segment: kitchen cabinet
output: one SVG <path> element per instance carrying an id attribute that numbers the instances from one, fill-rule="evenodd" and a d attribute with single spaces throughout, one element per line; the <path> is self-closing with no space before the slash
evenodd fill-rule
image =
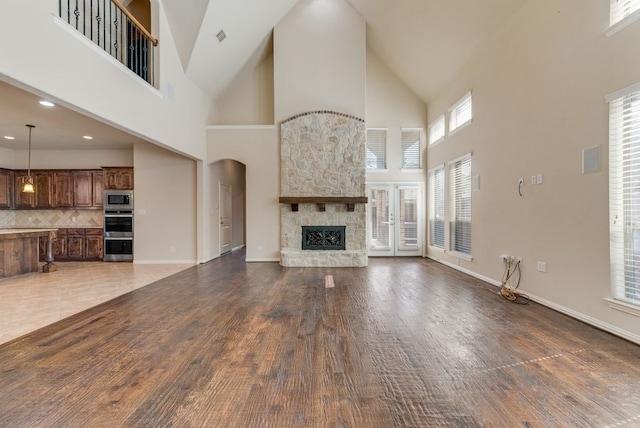
<path id="1" fill-rule="evenodd" d="M 53 197 L 51 206 L 55 208 L 69 208 L 74 207 L 74 196 L 73 173 L 70 171 L 55 171 L 52 173 L 53 187 Z"/>
<path id="2" fill-rule="evenodd" d="M 27 171 L 25 170 L 14 171 L 14 208 L 17 209 L 34 208 L 35 204 L 35 193 L 23 193 L 22 190 L 24 184 L 28 176 Z M 34 190 L 35 188 L 35 182 L 34 184 Z"/>
<path id="3" fill-rule="evenodd" d="M 67 229 L 67 241 L 66 245 L 67 253 L 67 260 L 80 260 L 84 259 L 85 251 L 85 236 L 84 229 Z"/>
<path id="4" fill-rule="evenodd" d="M 93 180 L 91 171 L 73 171 L 74 191 L 74 199 L 75 207 L 80 208 L 87 208 L 93 206 Z"/>
<path id="5" fill-rule="evenodd" d="M 85 253 L 84 260 L 103 260 L 103 244 L 104 240 L 103 235 L 103 229 L 91 228 L 93 229 L 85 229 Z"/>
<path id="6" fill-rule="evenodd" d="M 127 190 L 133 190 L 133 167 L 103 167 L 104 181 L 104 189 Z"/>
<path id="7" fill-rule="evenodd" d="M 57 238 L 52 245 L 52 252 L 53 256 L 56 261 L 99 261 L 103 259 L 103 228 L 60 228 L 57 233 Z M 47 238 L 41 238 L 39 242 L 40 248 L 40 262 L 44 261 L 47 253 Z"/>
<path id="8" fill-rule="evenodd" d="M 92 173 L 93 185 L 92 207 L 97 208 L 103 209 L 104 190 L 103 181 L 103 171 L 93 171 Z"/>
<path id="9" fill-rule="evenodd" d="M 50 172 L 32 172 L 32 176 L 34 181 L 34 188 L 35 192 L 34 197 L 34 204 L 33 208 L 40 209 L 49 209 L 52 205 L 52 193 L 53 189 L 52 184 L 52 176 Z"/>
<path id="10" fill-rule="evenodd" d="M 13 197 L 14 179 L 14 175 L 13 171 L 4 169 L 0 169 L 0 209 L 9 209 L 13 208 Z"/>

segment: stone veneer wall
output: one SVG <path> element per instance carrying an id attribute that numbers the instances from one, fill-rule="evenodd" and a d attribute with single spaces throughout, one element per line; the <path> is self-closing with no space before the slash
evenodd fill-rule
<path id="1" fill-rule="evenodd" d="M 361 197 L 366 195 L 366 149 L 364 120 L 355 117 L 328 111 L 321 111 L 301 114 L 284 121 L 281 126 L 281 196 L 306 196 L 310 197 L 327 196 L 342 196 Z M 299 212 L 293 212 L 290 205 L 281 203 L 281 265 L 286 266 L 366 266 L 368 261 L 366 243 L 366 204 L 356 204 L 354 212 L 348 212 L 345 204 L 326 204 L 326 212 L 320 212 L 316 204 L 299 204 Z M 346 251 L 301 250 L 302 226 L 325 226 L 333 225 L 346 226 Z"/>

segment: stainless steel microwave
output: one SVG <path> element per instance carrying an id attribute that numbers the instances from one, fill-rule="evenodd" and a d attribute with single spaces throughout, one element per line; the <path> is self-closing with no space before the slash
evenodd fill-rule
<path id="1" fill-rule="evenodd" d="M 133 210 L 133 190 L 105 190 L 104 193 L 103 208 L 106 212 L 106 210 Z"/>

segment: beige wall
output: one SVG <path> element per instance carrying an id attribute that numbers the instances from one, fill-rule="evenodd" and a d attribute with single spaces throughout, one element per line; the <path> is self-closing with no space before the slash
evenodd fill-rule
<path id="1" fill-rule="evenodd" d="M 31 167 L 34 169 L 97 169 L 103 166 L 133 166 L 133 149 L 124 150 L 33 150 L 31 154 Z M 26 169 L 28 158 L 28 151 L 22 150 L 15 150 L 12 163 L 4 167 L 15 169 Z"/>
<path id="2" fill-rule="evenodd" d="M 274 38 L 275 119 L 277 123 L 296 114 L 319 110 L 326 110 L 353 115 L 359 118 L 365 118 L 366 42 L 365 21 L 343 0 L 302 0 L 275 27 Z"/>
<path id="3" fill-rule="evenodd" d="M 252 58 L 234 80 L 215 101 L 216 109 L 216 116 L 208 123 L 218 125 L 265 125 L 274 124 L 274 86 L 272 41 L 270 37 L 267 42 L 268 46 L 262 48 L 267 50 L 264 54 L 258 51 L 257 58 Z"/>
<path id="4" fill-rule="evenodd" d="M 197 259 L 197 211 L 196 198 L 197 180 L 196 161 L 192 160 L 149 143 L 142 143 L 134 145 L 134 263 L 195 263 Z"/>
<path id="5" fill-rule="evenodd" d="M 280 234 L 279 227 L 279 136 L 275 126 L 253 127 L 219 127 L 211 126 L 207 128 L 209 163 L 213 163 L 224 159 L 232 159 L 245 165 L 246 169 L 246 228 L 245 233 L 246 257 L 247 261 L 278 261 L 280 248 L 279 238 Z M 213 226 L 211 232 L 216 233 Z"/>
<path id="6" fill-rule="evenodd" d="M 473 123 L 430 149 L 428 155 L 429 168 L 473 151 L 472 172 L 480 175 L 480 190 L 473 193 L 473 261 L 462 260 L 436 251 L 429 251 L 430 256 L 494 281 L 501 279 L 502 269 L 498 256 L 504 253 L 523 258 L 521 290 L 555 308 L 638 341 L 640 337 L 640 324 L 637 317 L 609 308 L 604 299 L 610 295 L 608 215 L 608 109 L 604 96 L 640 80 L 640 57 L 637 53 L 640 27 L 637 23 L 608 38 L 602 33 L 608 24 L 608 2 L 556 1 L 546 0 L 527 3 L 506 28 L 429 105 L 429 121 L 433 120 L 468 90 L 473 90 Z M 602 145 L 602 172 L 586 175 L 581 174 L 581 149 Z M 533 174 L 543 174 L 543 185 L 530 185 Z M 547 274 L 536 271 L 536 261 L 547 262 Z M 520 177 L 524 177 L 523 197 L 518 196 L 517 183 Z"/>
<path id="7" fill-rule="evenodd" d="M 366 127 L 371 128 L 387 128 L 387 172 L 367 171 L 367 182 L 398 182 L 402 181 L 425 182 L 425 171 L 401 172 L 402 155 L 401 150 L 401 128 L 423 128 L 423 137 L 426 142 L 427 106 L 372 52 L 367 50 L 366 101 Z M 423 156 L 423 166 L 426 161 L 426 156 Z"/>

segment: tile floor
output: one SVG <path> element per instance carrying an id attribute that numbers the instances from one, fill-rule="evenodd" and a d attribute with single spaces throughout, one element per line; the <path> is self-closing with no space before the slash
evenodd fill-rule
<path id="1" fill-rule="evenodd" d="M 0 279 L 0 345 L 11 340 L 101 303 L 193 266 L 188 264 L 146 265 L 127 263 L 82 262 L 58 262 L 58 271 L 51 273 L 34 273 L 10 278 Z"/>

